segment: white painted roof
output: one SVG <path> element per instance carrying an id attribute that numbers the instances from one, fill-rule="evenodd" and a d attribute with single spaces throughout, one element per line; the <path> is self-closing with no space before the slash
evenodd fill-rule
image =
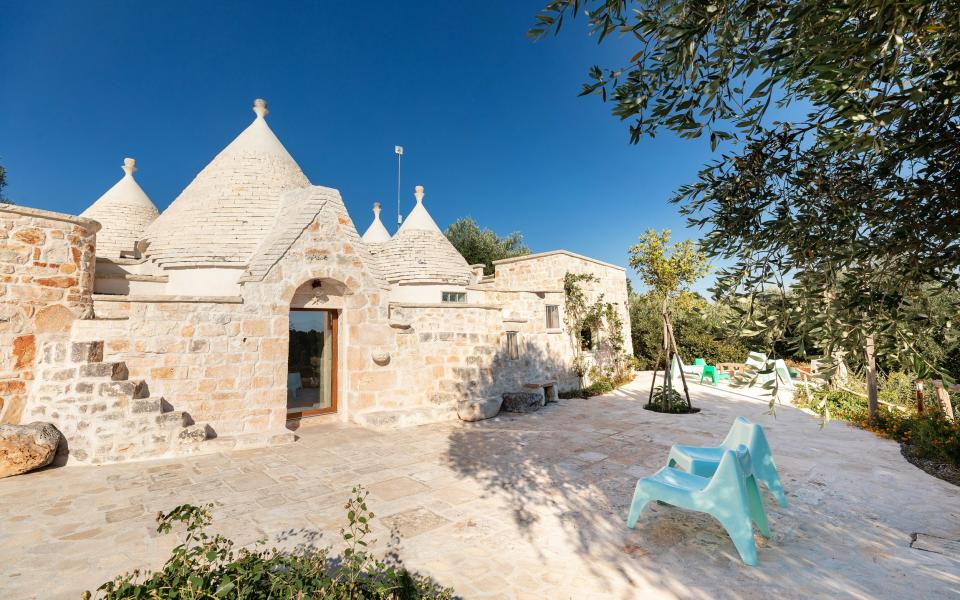
<path id="1" fill-rule="evenodd" d="M 423 186 L 417 185 L 415 189 L 416 204 L 414 208 L 401 225 L 397 232 L 413 229 L 442 232 L 430 215 L 423 204 L 424 190 Z"/>
<path id="2" fill-rule="evenodd" d="M 248 263 L 252 254 L 272 229 L 280 211 L 280 196 L 285 191 L 307 187 L 310 183 L 300 168 L 266 123 L 266 102 L 258 99 L 254 104 L 255 120 L 207 165 L 148 229 L 145 235 L 150 244 L 146 251 L 148 257 L 164 266 L 183 266 L 218 264 L 242 266 Z"/>
<path id="3" fill-rule="evenodd" d="M 387 242 L 391 237 L 388 231 L 381 221 L 380 217 L 381 209 L 380 203 L 376 202 L 373 206 L 374 217 L 373 221 L 362 236 L 362 242 L 369 244 L 375 244 Z"/>
<path id="4" fill-rule="evenodd" d="M 423 186 L 416 186 L 417 204 L 392 238 L 384 243 L 369 246 L 383 276 L 391 283 L 438 283 L 466 285 L 471 282 L 472 272 L 467 262 L 441 231 L 423 205 Z"/>
<path id="5" fill-rule="evenodd" d="M 136 169 L 135 159 L 125 157 L 123 166 L 124 176 L 79 216 L 99 221 L 102 227 L 96 238 L 96 256 L 114 259 L 120 258 L 120 252 L 133 252 L 137 241 L 143 238 L 145 230 L 158 217 L 159 211 L 136 181 L 133 174 Z"/>

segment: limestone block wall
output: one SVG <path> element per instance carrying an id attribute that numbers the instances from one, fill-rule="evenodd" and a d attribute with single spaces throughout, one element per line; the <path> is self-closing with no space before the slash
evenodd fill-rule
<path id="1" fill-rule="evenodd" d="M 208 435 L 205 426 L 193 422 L 190 416 L 182 411 L 175 411 L 161 396 L 152 396 L 145 380 L 131 380 L 124 362 L 103 362 L 103 341 L 74 343 L 58 336 L 44 339 L 38 351 L 37 364 L 37 378 L 25 412 L 25 419 L 52 422 L 63 435 L 66 442 L 59 449 L 62 460 L 90 464 L 99 464 L 185 454 L 200 451 Z"/>
<path id="2" fill-rule="evenodd" d="M 100 225 L 95 221 L 63 214 L 0 203 L 0 422 L 20 423 L 33 380 L 38 347 L 46 337 L 66 334 L 75 319 L 91 316 L 93 306 L 92 293 L 95 264 L 95 237 Z"/>
<path id="3" fill-rule="evenodd" d="M 425 366 L 428 376 L 422 388 L 431 404 L 440 405 L 464 399 L 497 396 L 508 391 L 522 391 L 524 383 L 562 379 L 568 369 L 559 336 L 549 340 L 545 333 L 532 334 L 516 321 L 505 321 L 503 308 L 497 304 L 475 305 L 440 304 L 428 305 L 399 304 L 392 307 L 395 315 L 411 325 L 407 338 L 412 360 Z M 506 342 L 508 330 L 518 332 L 518 356 L 511 358 Z"/>
<path id="4" fill-rule="evenodd" d="M 166 296 L 114 301 L 97 300 L 99 315 L 115 317 L 77 324 L 73 338 L 78 341 L 103 340 L 106 360 L 125 362 L 131 378 L 149 380 L 152 394 L 164 397 L 178 409 L 189 413 L 196 421 L 209 423 L 218 436 L 282 429 L 285 391 L 277 389 L 286 379 L 278 376 L 278 369 L 285 367 L 287 347 L 278 340 L 286 334 L 287 320 L 275 315 L 259 313 L 256 306 L 244 304 L 242 298 L 205 298 Z"/>
<path id="5" fill-rule="evenodd" d="M 282 225 L 294 228 L 281 251 L 269 250 L 275 258 L 258 274 L 248 275 L 242 285 L 241 294 L 234 297 L 205 297 L 173 296 L 97 298 L 97 310 L 104 319 L 79 326 L 75 339 L 104 339 L 106 360 L 124 360 L 132 377 L 149 379 L 152 394 L 161 395 L 199 422 L 207 422 L 218 437 L 281 431 L 285 423 L 289 312 L 291 307 L 332 309 L 340 311 L 339 416 L 346 420 L 352 413 L 400 406 L 420 391 L 408 386 L 410 374 L 402 371 L 408 362 L 398 357 L 397 330 L 389 325 L 388 288 L 369 267 L 365 249 L 338 196 L 318 187 L 304 192 L 317 194 L 317 204 L 310 205 L 310 198 L 302 199 L 304 207 L 313 209 L 307 220 L 295 214 Z M 376 361 L 383 355 L 391 357 L 382 365 Z"/>
<path id="6" fill-rule="evenodd" d="M 563 324 L 563 281 L 566 273 L 587 273 L 596 277 L 597 282 L 582 282 L 581 286 L 590 302 L 594 301 L 602 294 L 605 301 L 615 306 L 623 324 L 622 333 L 625 353 L 632 354 L 626 274 L 623 268 L 565 251 L 561 250 L 496 261 L 495 266 L 495 276 L 493 280 L 478 287 L 487 290 L 506 305 L 511 305 L 504 298 L 503 293 L 520 291 L 537 292 L 557 298 L 561 309 L 561 324 Z"/>

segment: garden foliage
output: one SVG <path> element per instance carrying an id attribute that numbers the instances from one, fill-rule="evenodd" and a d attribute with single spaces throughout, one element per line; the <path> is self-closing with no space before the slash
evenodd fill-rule
<path id="1" fill-rule="evenodd" d="M 210 506 L 202 507 L 185 504 L 158 515 L 158 533 L 169 534 L 176 528 L 184 527 L 184 541 L 175 548 L 160 571 L 133 571 L 102 584 L 94 594 L 86 592 L 83 598 L 196 600 L 203 599 L 259 600 L 267 598 L 290 599 L 322 598 L 388 600 L 453 599 L 452 591 L 440 586 L 427 577 L 408 571 L 397 562 L 374 559 L 368 550 L 371 513 L 366 502 L 367 492 L 358 486 L 344 507 L 347 512 L 347 527 L 340 531 L 346 547 L 341 557 L 330 557 L 324 549 L 305 549 L 292 552 L 261 548 L 236 548 L 233 541 L 221 535 L 207 533 L 212 521 Z"/>

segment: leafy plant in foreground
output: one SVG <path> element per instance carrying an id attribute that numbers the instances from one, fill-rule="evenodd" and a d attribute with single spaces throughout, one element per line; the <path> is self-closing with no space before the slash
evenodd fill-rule
<path id="1" fill-rule="evenodd" d="M 101 585 L 94 594 L 85 591 L 83 599 L 98 598 L 113 600 L 134 598 L 184 600 L 227 598 L 241 600 L 272 598 L 341 598 L 378 600 L 453 599 L 452 591 L 437 584 L 427 577 L 408 571 L 400 565 L 373 558 L 367 550 L 370 521 L 373 517 L 366 504 L 367 491 L 357 485 L 345 506 L 348 524 L 340 533 L 347 546 L 341 560 L 329 559 L 327 549 L 305 549 L 292 552 L 261 548 L 261 541 L 254 550 L 243 548 L 236 549 L 233 541 L 219 534 L 212 535 L 206 532 L 212 521 L 209 505 L 202 507 L 185 504 L 157 516 L 158 533 L 169 534 L 176 525 L 184 525 L 184 542 L 174 548 L 161 570 L 126 573 Z"/>

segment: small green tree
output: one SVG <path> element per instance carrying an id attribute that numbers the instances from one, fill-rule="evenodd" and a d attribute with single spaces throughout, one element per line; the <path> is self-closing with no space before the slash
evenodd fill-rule
<path id="1" fill-rule="evenodd" d="M 494 273 L 493 261 L 529 254 L 530 250 L 523 242 L 523 235 L 519 232 L 514 232 L 504 237 L 500 237 L 490 229 L 483 229 L 470 217 L 458 219 L 446 229 L 445 234 L 448 239 L 466 260 L 470 264 L 485 264 L 484 273 L 488 275 Z"/>
<path id="2" fill-rule="evenodd" d="M 0 202 L 8 202 L 8 200 L 4 197 L 3 190 L 6 186 L 6 172 L 4 167 L 0 164 Z"/>
<path id="3" fill-rule="evenodd" d="M 649 293 L 659 305 L 662 330 L 660 355 L 665 358 L 663 392 L 659 395 L 662 412 L 672 412 L 672 364 L 677 348 L 671 317 L 671 311 L 675 305 L 689 300 L 689 287 L 707 273 L 709 267 L 706 255 L 690 240 L 672 243 L 669 229 L 657 232 L 649 228 L 639 239 L 638 243 L 629 248 L 629 263 L 649 289 Z M 683 381 L 688 409 L 692 407 L 684 378 Z M 651 404 L 653 399 L 653 387 L 651 387 Z M 660 364 L 655 364 L 655 371 Z"/>

